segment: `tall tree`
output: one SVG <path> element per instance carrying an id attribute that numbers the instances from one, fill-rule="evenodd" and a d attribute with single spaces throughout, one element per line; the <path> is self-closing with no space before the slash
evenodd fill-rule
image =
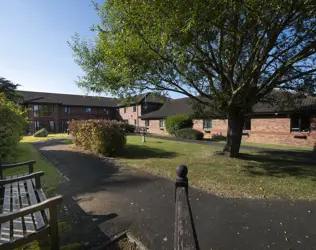
<path id="1" fill-rule="evenodd" d="M 9 80 L 6 79 L 2 77 L 0 77 L 0 93 L 4 93 L 4 94 L 8 100 L 13 101 L 18 101 L 16 100 L 20 97 L 19 96 L 16 92 L 16 88 L 20 85 L 16 84 L 15 84 Z"/>
<path id="2" fill-rule="evenodd" d="M 95 6 L 101 20 L 100 24 L 93 27 L 97 34 L 94 42 L 82 40 L 77 33 L 70 43 L 76 61 L 86 73 L 78 82 L 79 86 L 95 91 L 109 92 L 115 95 L 122 93 L 132 93 L 146 89 L 158 91 L 171 91 L 187 95 L 197 102 L 222 111 L 228 119 L 227 139 L 224 151 L 232 157 L 238 156 L 245 115 L 251 112 L 253 105 L 260 101 L 275 88 L 297 91 L 301 90 L 315 92 L 316 5 L 314 0 L 244 0 L 240 1 L 228 0 L 193 1 L 187 0 L 108 0 L 104 4 Z"/>

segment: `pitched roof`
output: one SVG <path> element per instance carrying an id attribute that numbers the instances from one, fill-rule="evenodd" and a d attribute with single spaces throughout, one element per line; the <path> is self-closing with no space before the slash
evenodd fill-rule
<path id="1" fill-rule="evenodd" d="M 146 100 L 147 103 L 164 103 L 169 100 L 171 99 L 163 95 L 159 95 L 154 93 L 148 92 L 149 93 L 145 93 L 129 97 L 121 101 L 121 102 L 117 105 L 122 107 L 128 105 L 138 104 L 145 100 Z"/>
<path id="2" fill-rule="evenodd" d="M 307 110 L 311 110 L 316 113 L 316 97 L 308 96 L 304 98 L 298 98 L 296 103 L 292 106 L 288 106 L 282 102 L 281 96 L 285 92 L 273 92 L 269 97 L 268 102 L 261 102 L 254 105 L 253 110 L 253 114 L 271 114 L 275 113 L 299 111 Z M 167 102 L 158 110 L 141 116 L 141 119 L 161 119 L 170 116 L 180 114 L 194 114 L 193 106 L 189 98 L 174 99 Z"/>
<path id="3" fill-rule="evenodd" d="M 92 96 L 75 95 L 65 94 L 51 93 L 41 92 L 21 91 L 17 92 L 23 96 L 24 103 L 56 103 L 64 105 L 75 106 L 80 106 L 103 107 L 116 107 L 119 102 L 119 100 L 112 98 Z"/>
<path id="4" fill-rule="evenodd" d="M 166 102 L 165 103 L 159 110 L 152 112 L 146 114 L 141 116 L 141 119 L 157 119 L 166 118 L 164 117 L 180 114 L 193 114 L 193 110 L 192 105 L 190 101 L 190 98 L 186 97 L 187 98 L 173 99 L 172 99 Z"/>

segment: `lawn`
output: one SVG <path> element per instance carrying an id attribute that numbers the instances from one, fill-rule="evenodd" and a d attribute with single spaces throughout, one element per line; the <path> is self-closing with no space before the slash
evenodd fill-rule
<path id="1" fill-rule="evenodd" d="M 275 152 L 267 150 L 263 151 L 249 150 L 241 150 L 242 155 L 240 159 L 233 159 L 217 154 L 223 147 L 219 147 L 190 143 L 171 141 L 160 139 L 148 138 L 146 143 L 142 145 L 140 136 L 128 136 L 126 150 L 124 156 L 119 157 L 119 161 L 126 163 L 136 168 L 147 171 L 153 174 L 173 179 L 175 178 L 175 167 L 181 164 L 186 164 L 190 170 L 188 174 L 190 185 L 204 190 L 209 191 L 221 196 L 230 197 L 263 198 L 276 198 L 316 200 L 316 196 L 315 192 L 316 186 L 316 161 L 311 152 L 299 151 L 289 153 L 287 152 Z"/>
<path id="2" fill-rule="evenodd" d="M 50 134 L 46 137 L 40 137 L 28 136 L 24 136 L 22 140 L 22 142 L 34 142 L 46 140 L 57 139 L 69 138 L 71 136 L 66 133 L 59 133 L 55 134 Z"/>
<path id="3" fill-rule="evenodd" d="M 39 171 L 43 171 L 44 175 L 41 179 L 43 186 L 44 191 L 49 193 L 50 192 L 57 188 L 57 186 L 61 180 L 61 177 L 59 173 L 53 165 L 41 156 L 41 154 L 33 147 L 31 143 L 20 142 L 17 149 L 17 154 L 16 158 L 13 162 L 22 162 L 30 160 L 36 160 L 36 164 L 34 166 L 34 172 Z M 4 176 L 9 175 L 11 176 L 24 173 L 28 171 L 28 166 L 23 166 L 19 167 L 7 169 L 4 170 Z"/>

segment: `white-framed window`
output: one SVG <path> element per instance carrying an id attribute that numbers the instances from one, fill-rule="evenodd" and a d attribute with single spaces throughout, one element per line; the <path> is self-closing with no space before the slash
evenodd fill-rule
<path id="1" fill-rule="evenodd" d="M 150 120 L 145 120 L 145 126 L 150 126 L 149 123 L 150 125 Z"/>
<path id="2" fill-rule="evenodd" d="M 160 128 L 164 128 L 164 119 L 160 119 L 159 122 L 159 124 Z"/>
<path id="3" fill-rule="evenodd" d="M 203 129 L 211 129 L 212 127 L 212 119 L 203 119 Z"/>
<path id="4" fill-rule="evenodd" d="M 64 113 L 70 114 L 70 107 L 64 107 Z"/>
<path id="5" fill-rule="evenodd" d="M 296 132 L 309 132 L 310 130 L 310 118 L 307 116 L 305 116 L 295 115 L 291 117 L 291 131 Z"/>
<path id="6" fill-rule="evenodd" d="M 103 112 L 104 110 L 104 114 L 108 114 L 108 109 L 106 108 L 104 108 Z"/>
<path id="7" fill-rule="evenodd" d="M 38 105 L 34 105 L 33 107 L 34 117 L 38 117 L 38 113 L 39 107 Z M 36 129 L 35 128 L 35 130 L 36 130 Z"/>
<path id="8" fill-rule="evenodd" d="M 133 112 L 136 112 L 136 105 L 133 105 Z"/>
<path id="9" fill-rule="evenodd" d="M 85 113 L 91 113 L 91 108 L 90 107 L 86 107 L 85 109 Z"/>

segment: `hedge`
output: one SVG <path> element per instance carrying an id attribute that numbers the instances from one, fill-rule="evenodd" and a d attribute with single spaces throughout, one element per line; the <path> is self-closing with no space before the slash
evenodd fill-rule
<path id="1" fill-rule="evenodd" d="M 35 137 L 47 137 L 48 135 L 48 131 L 44 128 L 43 128 L 39 130 L 32 135 Z"/>
<path id="2" fill-rule="evenodd" d="M 93 120 L 77 121 L 74 120 L 69 122 L 68 128 L 70 133 L 73 137 L 73 142 L 75 145 L 98 154 L 101 154 L 107 156 L 111 156 L 120 152 L 123 151 L 126 144 L 126 138 L 124 130 L 122 128 L 122 123 L 114 121 L 97 120 Z"/>
<path id="3" fill-rule="evenodd" d="M 193 125 L 191 117 L 188 115 L 173 115 L 175 116 L 170 116 L 165 119 L 165 126 L 168 133 L 172 135 L 175 135 L 176 131 L 177 131 L 184 128 L 192 128 Z"/>
<path id="4" fill-rule="evenodd" d="M 176 130 L 175 136 L 179 138 L 185 139 L 189 139 L 202 140 L 204 135 L 202 132 L 189 128 L 183 128 L 185 129 L 181 129 L 177 131 Z"/>
<path id="5" fill-rule="evenodd" d="M 19 142 L 22 138 L 24 129 L 27 124 L 27 120 L 26 111 L 24 111 L 16 104 L 8 100 L 3 93 L 0 93 L 0 161 L 5 162 L 10 162 L 14 157 L 16 153 L 16 149 Z"/>

